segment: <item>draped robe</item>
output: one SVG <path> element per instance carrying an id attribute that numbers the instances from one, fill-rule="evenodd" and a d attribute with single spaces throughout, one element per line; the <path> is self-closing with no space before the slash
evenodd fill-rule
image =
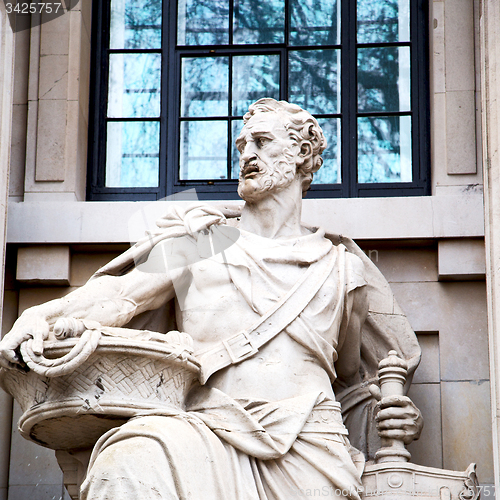
<path id="1" fill-rule="evenodd" d="M 87 478 L 82 487 L 82 500 L 131 498 L 152 499 L 225 499 L 278 500 L 317 494 L 331 498 L 359 498 L 362 464 L 349 443 L 339 404 L 319 391 L 280 401 L 236 400 L 208 385 L 193 389 L 186 412 L 177 411 L 138 417 L 104 435 L 94 449 Z M 212 258 L 223 259 L 235 289 L 255 311 L 262 315 L 294 284 L 289 277 L 305 272 L 308 266 L 335 253 L 336 263 L 330 275 L 310 303 L 279 335 L 287 335 L 308 351 L 311 358 L 325 370 L 333 384 L 336 380 L 335 365 L 339 332 L 343 323 L 349 321 L 350 310 L 346 298 L 351 291 L 365 285 L 366 268 L 358 251 L 347 253 L 342 244 L 334 245 L 324 237 L 324 231 L 317 229 L 308 235 L 284 241 L 262 238 L 243 231 L 235 243 Z M 161 244 L 173 237 L 187 237 L 199 244 L 206 229 L 215 230 L 222 219 L 216 211 L 203 209 L 201 216 L 195 212 L 167 217 L 159 223 L 163 230 L 110 263 L 97 274 L 123 274 L 134 265 L 141 267 Z M 347 397 L 350 412 L 346 417 L 367 415 L 367 383 L 375 376 L 365 368 L 364 380 L 357 388 L 341 388 Z M 407 332 L 403 353 L 408 360 L 419 354 Z M 370 268 L 368 285 L 373 287 L 374 271 Z M 374 319 L 370 330 L 383 329 Z M 364 444 L 370 442 L 366 437 L 358 441 Z M 195 273 L 197 263 L 191 265 Z M 370 310 L 372 316 L 379 312 Z M 354 465 L 351 455 L 356 456 Z"/>

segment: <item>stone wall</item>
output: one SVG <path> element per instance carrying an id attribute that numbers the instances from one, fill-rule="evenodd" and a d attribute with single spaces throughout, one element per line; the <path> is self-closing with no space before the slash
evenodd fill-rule
<path id="1" fill-rule="evenodd" d="M 7 228 L 7 206 L 9 177 L 10 143 L 12 127 L 13 70 L 14 54 L 14 36 L 9 21 L 4 4 L 0 4 L 0 305 L 4 298 L 4 286 L 3 279 L 5 267 L 5 259 Z M 8 492 L 8 479 L 11 417 L 12 399 L 5 393 L 0 395 L 0 454 L 0 500 L 6 500 Z M 2 307 L 0 309 L 0 325 L 4 316 Z"/>
<path id="2" fill-rule="evenodd" d="M 500 491 L 500 325 L 499 321 L 500 305 L 500 283 L 499 279 L 500 259 L 500 160 L 499 156 L 500 140 L 499 130 L 500 102 L 499 84 L 500 80 L 500 5 L 494 0 L 484 0 L 481 4 L 481 58 L 483 129 L 489 132 L 483 136 L 483 142 L 485 189 L 485 213 L 487 289 L 489 330 L 490 366 L 492 389 L 492 423 L 497 491 Z"/>

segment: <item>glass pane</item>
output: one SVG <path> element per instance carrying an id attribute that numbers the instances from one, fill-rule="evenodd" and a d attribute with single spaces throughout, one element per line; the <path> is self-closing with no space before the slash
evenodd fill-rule
<path id="1" fill-rule="evenodd" d="M 340 50 L 319 50 L 305 51 L 290 51 L 289 56 L 289 101 L 299 105 L 313 114 L 338 113 L 340 100 L 340 67 L 339 60 Z"/>
<path id="2" fill-rule="evenodd" d="M 181 127 L 180 180 L 220 179 L 227 179 L 227 154 L 228 136 L 227 138 L 228 127 L 226 121 L 186 121 L 181 123 Z"/>
<path id="3" fill-rule="evenodd" d="M 159 122 L 107 122 L 107 141 L 105 187 L 157 187 L 159 174 Z"/>
<path id="4" fill-rule="evenodd" d="M 337 4 L 337 0 L 291 0 L 291 17 L 290 40 L 290 45 L 323 45 L 328 44 L 332 45 L 340 43 L 340 9 Z"/>
<path id="5" fill-rule="evenodd" d="M 358 118 L 358 182 L 363 183 L 392 182 L 412 182 L 411 153 L 411 116 L 394 117 L 366 117 Z"/>
<path id="6" fill-rule="evenodd" d="M 206 45 L 229 44 L 229 8 L 228 3 L 224 0 L 179 0 L 178 5 L 178 30 L 177 39 L 179 45 Z"/>
<path id="7" fill-rule="evenodd" d="M 146 2 L 138 2 L 134 0 L 111 0 L 110 37 L 110 49 L 116 49 L 161 48 L 162 16 L 162 2 L 158 0 L 146 0 Z"/>
<path id="8" fill-rule="evenodd" d="M 238 44 L 251 44 L 280 43 L 284 43 L 285 9 L 285 4 L 284 0 L 234 0 L 234 14 L 233 43 Z"/>
<path id="9" fill-rule="evenodd" d="M 312 184 L 332 184 L 341 182 L 341 126 L 340 119 L 317 119 L 320 125 L 327 141 L 327 147 L 322 155 L 324 161 L 322 167 L 314 175 Z"/>
<path id="10" fill-rule="evenodd" d="M 410 51 L 409 47 L 378 47 L 358 49 L 358 111 L 362 112 L 379 111 L 410 111 Z"/>
<path id="11" fill-rule="evenodd" d="M 268 97 L 279 99 L 280 55 L 264 55 L 262 56 L 237 56 L 233 58 L 233 77 L 232 84 L 233 106 L 233 115 L 244 115 L 248 110 L 249 105 L 261 98 Z"/>
<path id="12" fill-rule="evenodd" d="M 402 42 L 410 41 L 410 23 L 409 4 L 410 0 L 357 0 L 357 42 L 362 43 L 395 42 L 401 41 Z"/>
<path id="13" fill-rule="evenodd" d="M 232 125 L 232 146 L 231 155 L 232 153 L 231 162 L 231 179 L 239 179 L 239 170 L 240 172 L 239 162 L 240 154 L 236 146 L 235 142 L 239 135 L 243 127 L 243 120 L 233 120 Z"/>
<path id="14" fill-rule="evenodd" d="M 220 116 L 228 116 L 229 57 L 203 57 L 201 58 L 183 58 L 182 63 L 181 113 L 181 117 Z"/>
<path id="15" fill-rule="evenodd" d="M 110 54 L 109 66 L 108 117 L 122 118 L 127 117 L 158 117 L 160 113 L 160 94 L 161 60 L 160 54 L 147 53 L 149 54 Z"/>

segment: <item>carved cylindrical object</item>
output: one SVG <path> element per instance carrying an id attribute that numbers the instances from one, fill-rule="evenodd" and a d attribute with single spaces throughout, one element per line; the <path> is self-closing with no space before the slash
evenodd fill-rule
<path id="1" fill-rule="evenodd" d="M 408 366 L 405 360 L 399 358 L 396 351 L 392 350 L 388 352 L 388 357 L 382 360 L 379 364 L 379 379 L 382 398 L 390 396 L 404 396 L 404 385 L 406 381 L 407 371 Z M 385 438 L 381 438 L 382 446 L 375 455 L 377 463 L 390 462 L 405 462 L 409 461 L 411 454 L 406 450 L 405 445 L 402 439 Z"/>

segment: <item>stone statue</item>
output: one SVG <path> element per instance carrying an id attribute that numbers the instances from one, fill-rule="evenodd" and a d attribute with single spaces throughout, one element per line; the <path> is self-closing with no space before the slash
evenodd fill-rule
<path id="1" fill-rule="evenodd" d="M 98 323 L 104 328 L 143 325 L 175 298 L 175 329 L 192 336 L 194 353 L 201 364 L 200 380 L 190 392 L 184 410 L 141 414 L 104 434 L 95 445 L 80 495 L 81 500 L 136 498 L 146 499 L 290 499 L 318 489 L 329 498 L 359 499 L 364 460 L 373 458 L 380 437 L 408 442 L 418 438 L 422 427 L 421 413 L 405 395 L 382 397 L 373 385 L 379 361 L 392 349 L 405 361 L 410 379 L 421 355 L 416 338 L 382 275 L 351 240 L 301 225 L 301 200 L 311 184 L 313 175 L 321 166 L 326 141 L 316 120 L 299 106 L 263 98 L 251 106 L 236 144 L 240 153 L 239 195 L 246 201 L 239 218 L 227 218 L 216 208 L 197 205 L 186 210 L 174 209 L 158 222 L 159 230 L 101 269 L 86 285 L 63 298 L 26 310 L 0 344 L 1 363 L 10 368 L 23 363 L 18 347 L 30 338 L 35 355 L 42 354 L 44 341 L 53 339 L 54 324 L 60 317 Z M 221 251 L 214 251 L 206 258 L 192 258 L 201 249 L 201 241 L 221 227 L 237 227 L 238 239 Z M 155 255 L 166 250 L 172 255 L 164 270 L 155 266 Z"/>

